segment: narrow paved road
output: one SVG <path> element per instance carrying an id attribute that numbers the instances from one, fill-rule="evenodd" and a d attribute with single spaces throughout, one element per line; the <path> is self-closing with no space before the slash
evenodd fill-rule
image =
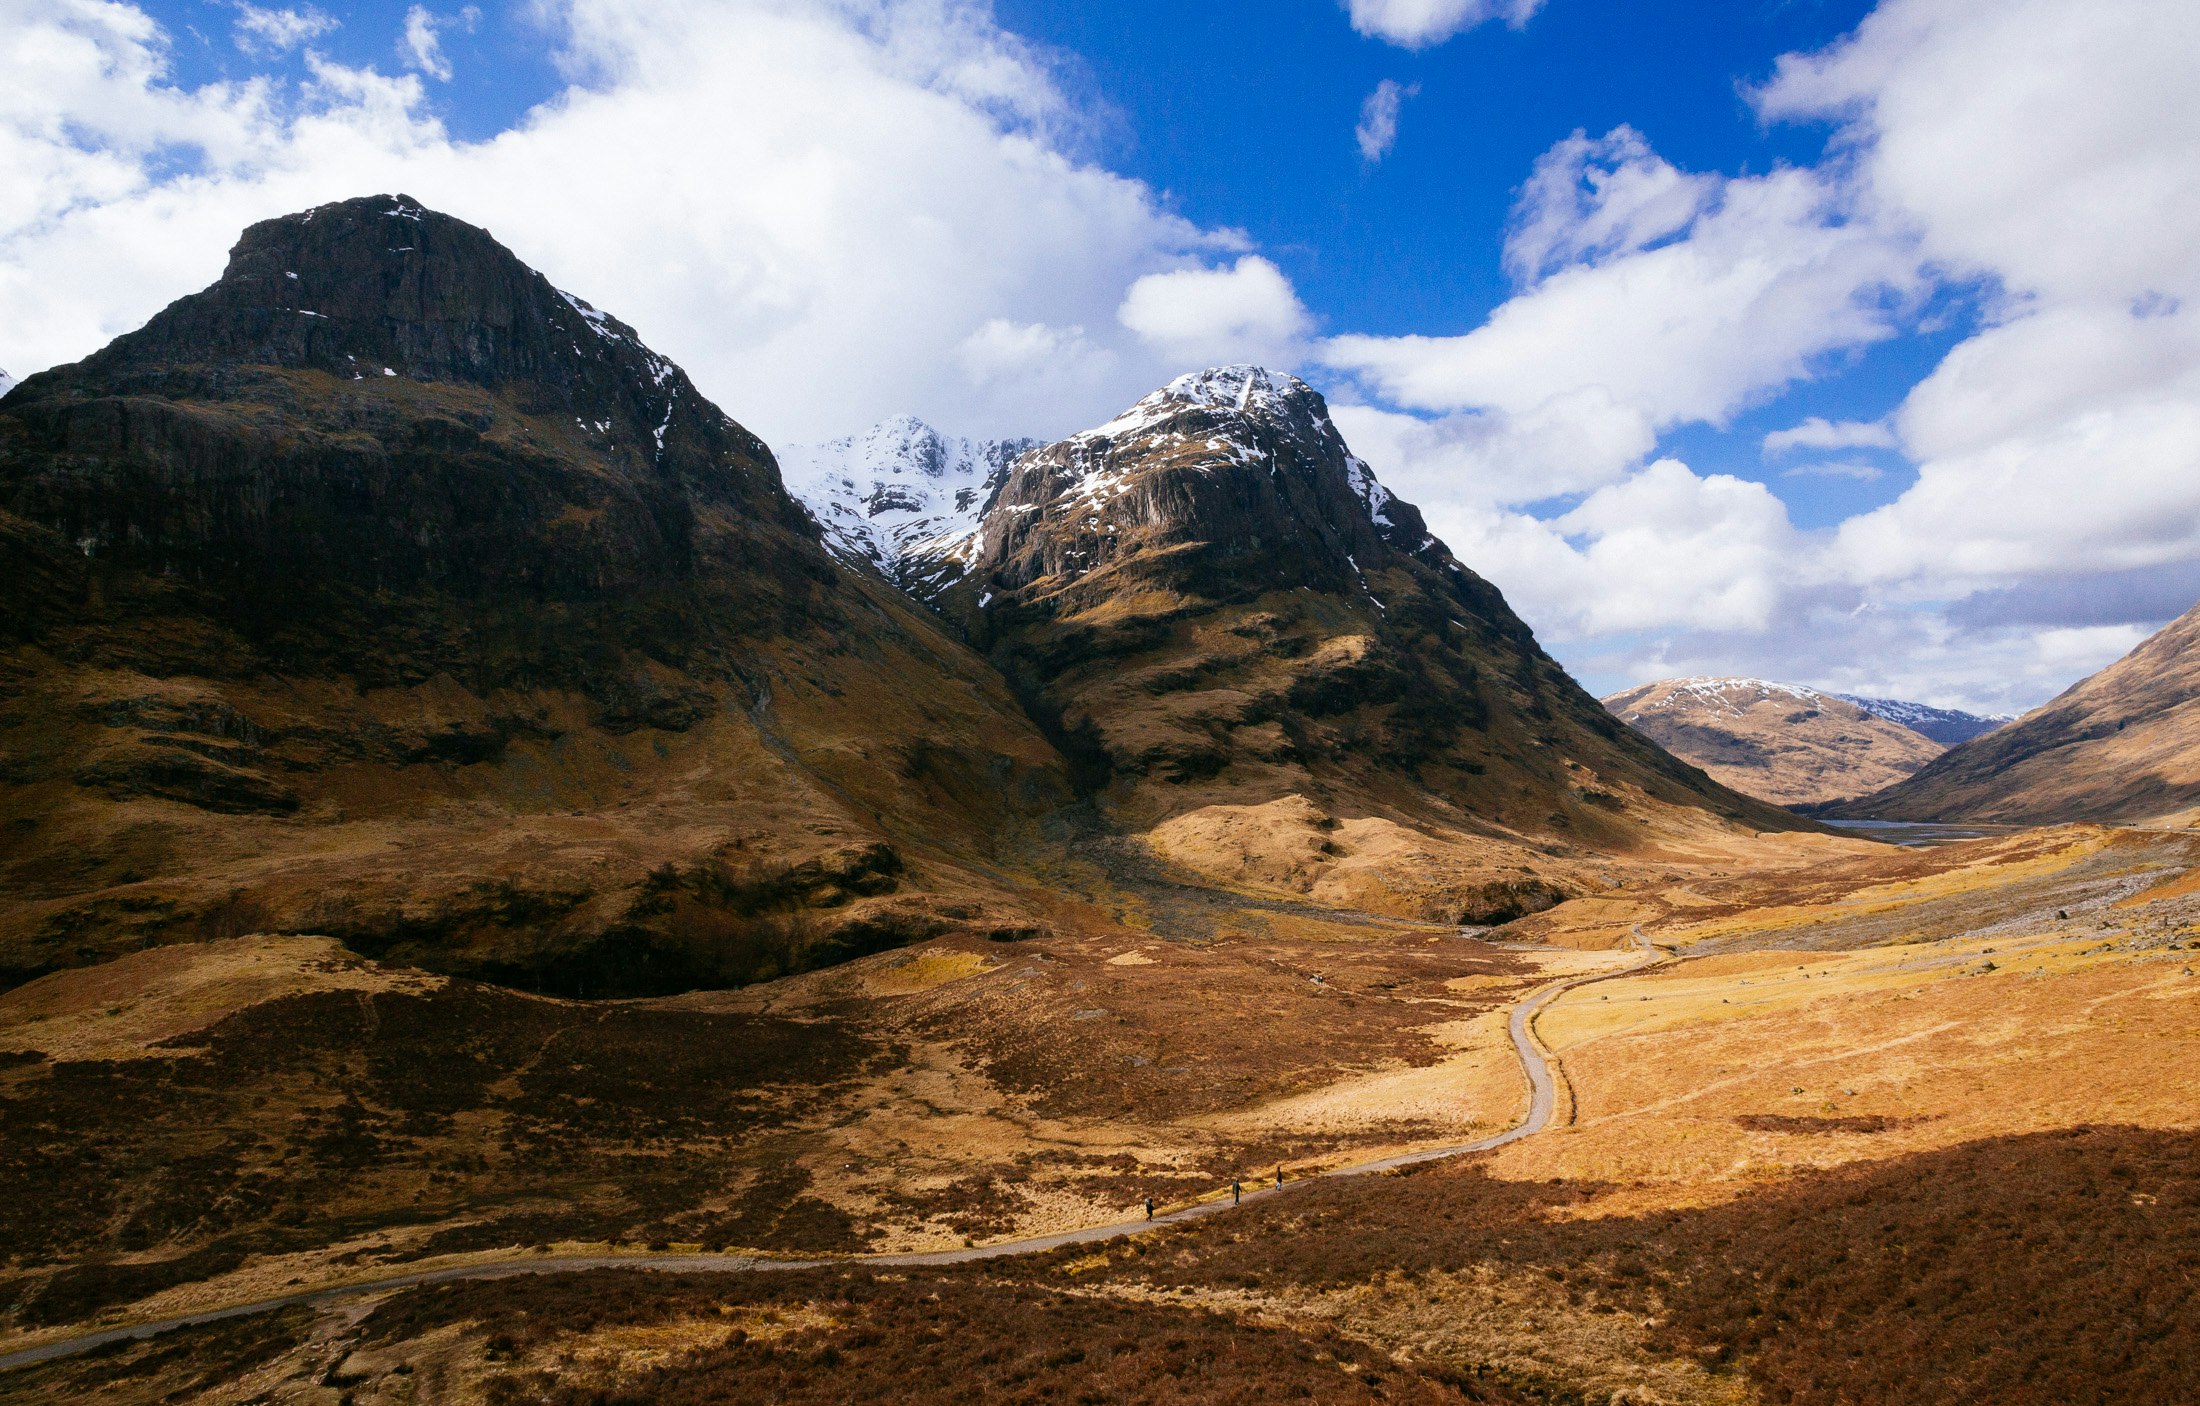
<path id="1" fill-rule="evenodd" d="M 678 1273 L 760 1272 L 855 1264 L 880 1267 L 916 1267 L 961 1264 L 1125 1237 L 1188 1222 L 1228 1210 L 1236 1204 L 1226 1194 L 1153 1217 L 986 1245 L 931 1252 L 787 1259 L 731 1254 L 599 1256 L 542 1256 L 393 1275 L 324 1289 L 306 1290 L 229 1307 L 79 1335 L 0 1356 L 0 1371 L 37 1364 L 124 1340 L 148 1338 L 177 1329 L 302 1306 L 322 1307 L 352 1297 L 436 1283 L 612 1268 Z M 1538 988 L 1511 1008 L 1509 1035 L 1531 1089 L 1530 1105 L 1524 1118 L 1508 1130 L 1482 1139 L 1318 1172 L 1280 1188 L 1266 1183 L 1243 1193 L 1248 1204 L 1321 1178 L 1366 1175 L 1496 1148 L 1537 1134 L 1548 1126 L 1556 1108 L 1556 1079 L 1533 1027 L 1537 1017 L 1555 998 L 1572 989 L 1634 973 L 1672 959 L 1670 954 L 1654 949 L 1637 924 L 1630 933 L 1644 956 L 1625 968 L 1561 979 Z"/>

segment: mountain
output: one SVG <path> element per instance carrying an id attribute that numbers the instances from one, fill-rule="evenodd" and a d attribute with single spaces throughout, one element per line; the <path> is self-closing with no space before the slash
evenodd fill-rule
<path id="1" fill-rule="evenodd" d="M 0 397 L 4 397 L 16 384 L 15 378 L 4 370 L 0 370 Z"/>
<path id="2" fill-rule="evenodd" d="M 11 584 L 0 644 L 0 969 L 12 980 L 155 942 L 251 931 L 314 931 L 420 965 L 599 995 L 746 980 L 969 924 L 1025 921 L 987 857 L 1070 796 L 1068 769 L 991 669 L 876 573 L 836 557 L 783 486 L 772 454 L 618 320 L 553 287 L 482 230 L 388 195 L 325 206 L 246 229 L 220 279 L 84 361 L 26 378 L 0 408 L 0 572 Z"/>
<path id="3" fill-rule="evenodd" d="M 2115 663 L 2019 719 L 1953 749 L 1906 781 L 1842 807 L 1840 814 L 1893 820 L 1958 820 L 2003 823 L 2140 820 L 2200 805 L 2200 608 L 2196 606 Z"/>
<path id="4" fill-rule="evenodd" d="M 1079 770 L 1106 813 L 1172 862 L 1222 881 L 1312 893 L 1382 910 L 1476 921 L 1549 901 L 1574 859 L 1593 852 L 1644 849 L 1685 830 L 1798 828 L 1796 818 L 1724 790 L 1617 723 L 1548 656 L 1494 588 L 1463 566 L 1344 444 L 1320 395 L 1298 379 L 1238 365 L 1181 377 L 1104 425 L 1015 458 L 978 525 L 960 539 L 931 541 L 913 551 L 903 575 L 996 663 Z"/>
<path id="5" fill-rule="evenodd" d="M 1836 698 L 1854 705 L 1875 716 L 1901 725 L 1947 747 L 1971 740 L 2013 720 L 2009 715 L 1981 715 L 1898 700 L 1835 693 Z"/>
<path id="6" fill-rule="evenodd" d="M 862 433 L 822 445 L 790 447 L 780 455 L 788 486 L 822 524 L 829 545 L 899 581 L 937 545 L 966 536 L 975 526 L 1014 458 L 1040 444 L 1034 439 L 980 440 L 945 436 L 919 420 L 906 416 L 888 420 Z"/>
<path id="7" fill-rule="evenodd" d="M 1603 705 L 1637 731 L 1736 790 L 1782 805 L 1814 805 L 1866 794 L 1906 777 L 1939 755 L 1943 747 L 1926 736 L 1843 697 L 1797 685 L 1738 677 L 1692 677 L 1655 681 L 1604 698 Z"/>

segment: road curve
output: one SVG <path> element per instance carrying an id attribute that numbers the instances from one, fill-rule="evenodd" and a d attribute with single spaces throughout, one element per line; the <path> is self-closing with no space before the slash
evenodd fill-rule
<path id="1" fill-rule="evenodd" d="M 1029 1238 L 940 1251 L 791 1259 L 735 1254 L 665 1254 L 618 1256 L 543 1256 L 398 1274 L 317 1290 L 307 1290 L 201 1312 L 88 1333 L 0 1355 L 0 1371 L 35 1365 L 122 1341 L 149 1338 L 173 1330 L 303 1306 L 320 1307 L 363 1295 L 438 1283 L 613 1268 L 675 1273 L 763 1272 L 834 1266 L 919 1267 L 961 1264 L 1125 1237 L 1184 1223 L 1231 1209 L 1240 1202 L 1220 1196 L 1154 1216 Z M 1281 1187 L 1265 1183 L 1244 1192 L 1242 1202 L 1256 1202 L 1316 1179 L 1367 1175 L 1492 1149 L 1535 1135 L 1547 1128 L 1556 1109 L 1556 1081 L 1548 1056 L 1534 1032 L 1535 1019 L 1554 999 L 1573 989 L 1634 973 L 1672 958 L 1651 946 L 1637 924 L 1630 934 L 1644 956 L 1628 967 L 1556 980 L 1538 988 L 1513 1006 L 1509 1019 L 1509 1035 L 1531 1089 L 1530 1105 L 1523 1119 L 1507 1130 L 1475 1141 L 1319 1171 Z"/>

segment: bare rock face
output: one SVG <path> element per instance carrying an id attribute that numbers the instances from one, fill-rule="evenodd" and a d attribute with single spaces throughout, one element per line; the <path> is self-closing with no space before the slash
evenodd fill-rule
<path id="1" fill-rule="evenodd" d="M 1210 805 L 1248 806 L 1298 794 L 1331 811 L 1397 814 L 1484 835 L 1622 847 L 1642 842 L 1644 813 L 1665 809 L 1708 810 L 1754 828 L 1791 828 L 1793 818 L 1725 791 L 1616 723 L 1541 648 L 1494 588 L 1463 566 L 1343 443 L 1320 395 L 1298 380 L 1251 367 L 1225 367 L 1178 379 L 1107 424 L 1017 458 L 976 529 L 932 552 L 935 604 L 997 663 L 1108 804 L 1137 826 Z"/>
<path id="2" fill-rule="evenodd" d="M 828 553 L 766 449 L 621 322 L 554 288 L 481 229 L 385 195 L 326 206 L 248 228 L 221 279 L 85 361 L 29 377 L 0 406 L 0 766 L 0 973 L 19 977 L 152 942 L 264 929 L 332 933 L 379 955 L 556 989 L 614 994 L 752 979 L 941 930 L 936 907 L 992 916 L 951 856 L 976 854 L 1069 796 L 1066 768 L 989 668 L 873 572 Z M 921 869 L 901 857 L 912 842 L 947 858 Z"/>
<path id="3" fill-rule="evenodd" d="M 1693 677 L 1656 681 L 1607 697 L 1603 705 L 1638 731 L 1733 789 L 1782 805 L 1820 805 L 1874 792 L 1917 771 L 1945 749 L 1917 730 L 1881 716 L 1845 698 L 1803 686 L 1749 678 Z"/>
<path id="4" fill-rule="evenodd" d="M 2136 821 L 2200 807 L 2200 608 L 2196 606 L 2118 661 L 2014 722 L 1954 747 L 1909 779 L 1843 807 L 1836 813 L 1863 818 L 2032 824 L 2077 821 Z"/>
<path id="5" fill-rule="evenodd" d="M 620 323 L 553 288 L 482 231 L 397 197 L 372 197 L 261 223 L 245 232 L 222 279 L 81 363 L 32 377 L 9 397 L 0 464 L 6 510 L 78 549 L 82 577 L 127 578 L 242 638 L 259 661 L 405 683 L 446 671 L 488 686 L 541 677 L 598 689 L 620 676 L 602 656 L 638 654 L 721 674 L 693 620 L 707 609 L 721 631 L 773 633 L 834 579 L 766 450 Z"/>

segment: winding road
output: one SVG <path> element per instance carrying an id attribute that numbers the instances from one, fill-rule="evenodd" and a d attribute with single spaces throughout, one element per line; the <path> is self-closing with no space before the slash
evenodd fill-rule
<path id="1" fill-rule="evenodd" d="M 150 1338 L 170 1331 L 302 1306 L 321 1307 L 359 1296 L 437 1283 L 609 1268 L 676 1273 L 758 1272 L 856 1264 L 881 1267 L 916 1267 L 961 1264 L 1121 1238 L 1184 1223 L 1232 1209 L 1237 1203 L 1225 1193 L 1156 1216 L 1028 1238 L 940 1251 L 792 1259 L 733 1254 L 658 1254 L 615 1256 L 543 1256 L 391 1275 L 327 1288 L 307 1290 L 201 1312 L 77 1335 L 0 1355 L 0 1371 L 39 1364 L 126 1340 Z M 1505 1131 L 1475 1141 L 1319 1171 L 1283 1186 L 1263 1184 L 1242 1194 L 1244 1204 L 1263 1200 L 1317 1179 L 1367 1175 L 1497 1148 L 1537 1134 L 1549 1126 L 1557 1106 L 1557 1077 L 1534 1029 L 1536 1018 L 1560 995 L 1583 986 L 1628 975 L 1675 959 L 1650 944 L 1638 923 L 1630 934 L 1643 956 L 1626 967 L 1560 979 L 1541 986 L 1511 1007 L 1508 1033 L 1531 1089 L 1529 1108 L 1521 1121 Z"/>

